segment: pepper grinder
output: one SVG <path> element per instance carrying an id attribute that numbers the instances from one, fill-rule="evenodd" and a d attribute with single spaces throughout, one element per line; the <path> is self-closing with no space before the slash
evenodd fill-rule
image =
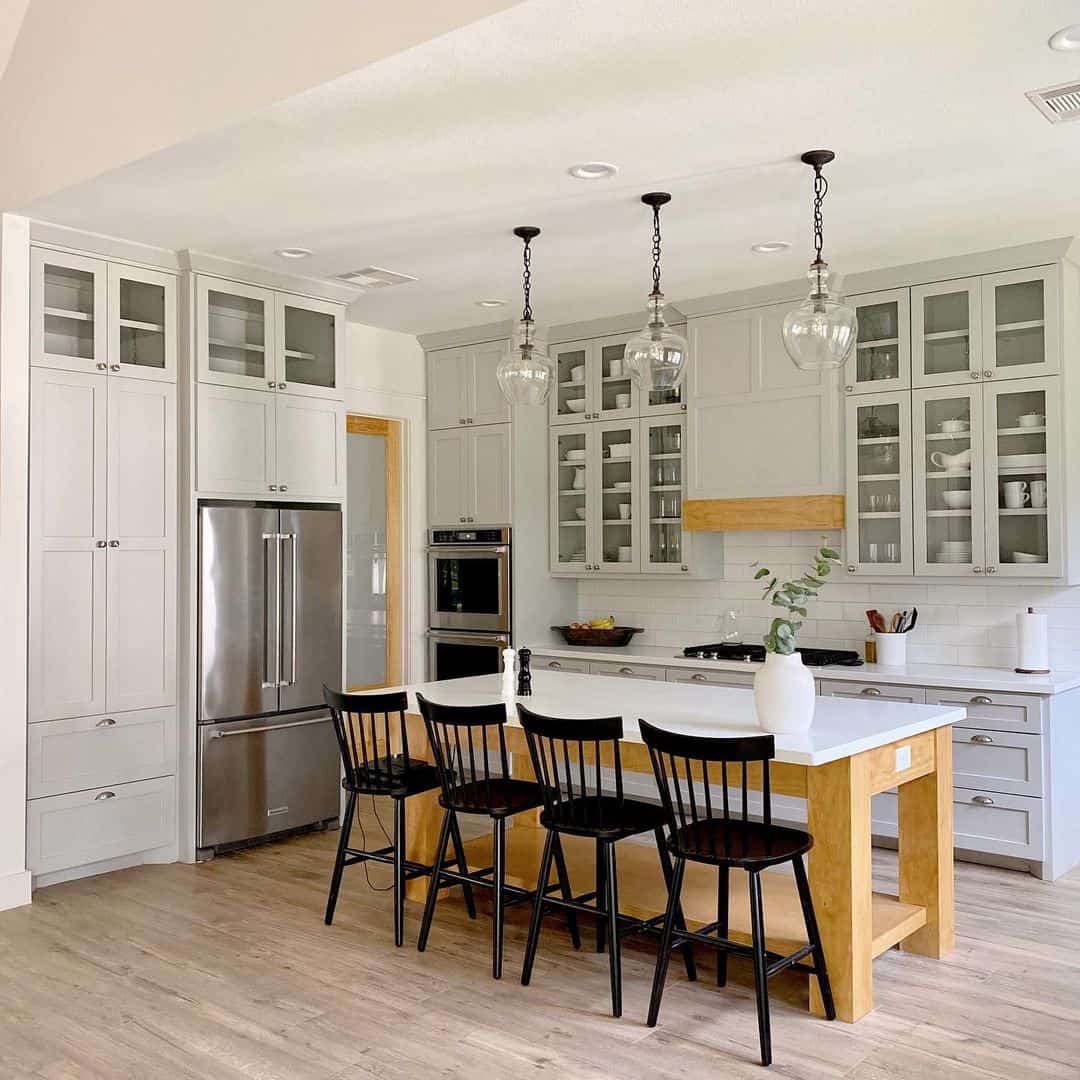
<path id="1" fill-rule="evenodd" d="M 531 685 L 531 673 L 530 666 L 531 650 L 524 646 L 518 653 L 518 671 L 517 696 L 531 696 L 532 692 Z"/>

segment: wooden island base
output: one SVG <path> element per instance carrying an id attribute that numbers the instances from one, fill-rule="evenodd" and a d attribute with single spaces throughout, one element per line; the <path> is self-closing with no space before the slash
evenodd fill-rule
<path id="1" fill-rule="evenodd" d="M 945 956 L 954 949 L 951 728 L 946 726 L 816 766 L 777 762 L 770 769 L 773 793 L 805 798 L 814 847 L 809 856 L 808 871 L 839 1019 L 853 1023 L 873 1009 L 872 960 L 892 946 L 934 957 Z M 664 912 L 666 896 L 655 848 L 625 841 L 618 848 L 620 908 L 642 919 Z M 899 897 L 873 893 L 871 875 L 871 796 L 894 787 L 899 788 Z M 780 871 L 764 874 L 766 930 L 770 946 L 783 953 L 807 941 L 792 878 Z M 508 834 L 508 881 L 534 888 L 545 834 L 535 813 L 517 815 Z M 408 858 L 431 864 L 442 819 L 436 792 L 410 798 L 407 803 Z M 683 899 L 687 919 L 700 925 L 715 920 L 715 870 L 689 864 Z M 574 891 L 592 889 L 594 869 L 593 845 L 568 837 L 564 841 Z M 729 915 L 732 937 L 749 940 L 749 924 L 745 874 L 732 872 Z M 522 730 L 511 722 L 506 729 L 507 747 L 514 755 L 514 775 L 533 779 Z M 652 774 L 645 746 L 627 739 L 621 746 L 624 771 Z M 490 839 L 485 835 L 466 844 L 471 866 L 490 866 Z M 420 716 L 408 716 L 411 753 L 427 744 Z M 408 882 L 408 898 L 421 902 L 426 893 L 426 878 Z M 810 1009 L 822 1013 L 815 980 L 811 978 Z M 761 778 L 751 775 L 750 786 L 758 789 Z"/>

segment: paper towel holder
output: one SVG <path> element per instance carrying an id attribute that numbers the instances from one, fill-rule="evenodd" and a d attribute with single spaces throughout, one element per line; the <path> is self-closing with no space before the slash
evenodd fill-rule
<path id="1" fill-rule="evenodd" d="M 1016 673 L 1037 675 L 1046 675 L 1051 673 L 1051 668 L 1029 668 L 1015 667 L 1014 670 Z M 1026 614 L 1036 614 L 1034 607 L 1028 607 Z M 1019 615 L 1017 620 L 1019 623 Z"/>

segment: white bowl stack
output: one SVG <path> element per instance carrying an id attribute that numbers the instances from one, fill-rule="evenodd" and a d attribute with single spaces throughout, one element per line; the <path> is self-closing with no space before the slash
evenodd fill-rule
<path id="1" fill-rule="evenodd" d="M 966 564 L 972 562 L 972 544 L 971 540 L 961 541 L 952 541 L 946 540 L 941 543 L 937 556 L 936 561 L 940 563 L 949 563 Z"/>

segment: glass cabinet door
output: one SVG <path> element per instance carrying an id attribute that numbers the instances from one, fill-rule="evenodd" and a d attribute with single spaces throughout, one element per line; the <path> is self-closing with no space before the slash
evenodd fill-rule
<path id="1" fill-rule="evenodd" d="M 911 442 L 910 393 L 864 395 L 848 399 L 846 421 L 847 442 L 846 573 L 851 574 L 895 576 L 913 574 L 911 488 Z"/>
<path id="2" fill-rule="evenodd" d="M 910 317 L 909 290 L 907 288 L 849 298 L 856 311 L 858 326 L 856 350 L 845 366 L 845 392 L 851 394 L 891 391 L 910 388 Z"/>
<path id="3" fill-rule="evenodd" d="M 688 569 L 688 556 L 683 528 L 682 509 L 685 492 L 683 457 L 685 441 L 685 421 L 680 417 L 671 417 L 666 420 L 659 419 L 641 422 L 640 504 L 642 508 L 640 535 L 641 539 L 641 566 L 643 571 L 661 573 L 681 573 Z"/>
<path id="4" fill-rule="evenodd" d="M 983 573 L 985 557 L 982 441 L 982 387 L 973 386 L 939 390 L 922 390 L 913 392 L 913 436 L 915 523 L 915 571 L 917 575 L 964 576 Z"/>
<path id="5" fill-rule="evenodd" d="M 332 398 L 340 397 L 337 387 L 339 357 L 342 352 L 343 329 L 340 306 L 302 297 L 276 294 L 276 336 L 278 355 L 276 365 L 277 389 L 295 394 Z"/>
<path id="6" fill-rule="evenodd" d="M 987 385 L 984 390 L 986 468 L 985 481 L 987 516 L 985 572 L 1014 577 L 1057 577 L 1062 575 L 1062 510 L 1063 492 L 1060 473 L 1059 381 L 1057 377 L 1005 381 Z"/>
<path id="7" fill-rule="evenodd" d="M 176 319 L 176 279 L 173 275 L 110 263 L 108 271 L 109 335 L 109 367 L 112 374 L 164 381 L 175 381 Z"/>
<path id="8" fill-rule="evenodd" d="M 242 388 L 273 390 L 278 387 L 273 357 L 274 295 L 272 291 L 200 276 L 197 281 L 199 377 L 200 381 Z"/>
<path id="9" fill-rule="evenodd" d="M 596 551 L 592 558 L 594 569 L 611 572 L 638 572 L 640 568 L 639 544 L 638 455 L 638 422 L 610 422 L 594 425 L 595 432 L 592 450 L 595 463 L 593 477 L 597 485 L 593 508 L 600 510 L 597 517 L 589 520 Z"/>
<path id="10" fill-rule="evenodd" d="M 591 431 L 585 424 L 572 427 L 567 426 L 551 430 L 551 475 L 556 478 L 552 509 L 551 550 L 551 569 L 553 573 L 584 572 L 591 555 L 587 550 L 587 531 L 593 495 L 592 473 L 599 470 L 588 454 Z"/>
<path id="11" fill-rule="evenodd" d="M 31 307 L 32 317 L 31 340 L 31 361 L 36 364 L 77 372 L 107 372 L 107 264 L 103 261 L 33 247 L 31 262 Z"/>
<path id="12" fill-rule="evenodd" d="M 1058 321 L 1058 272 L 1056 267 L 1050 266 L 1032 270 L 1016 271 L 987 276 L 983 279 L 983 335 L 985 354 L 984 378 L 1020 378 L 1060 373 Z"/>
<path id="13" fill-rule="evenodd" d="M 550 346 L 549 355 L 556 367 L 556 385 L 550 397 L 550 424 L 579 423 L 591 418 L 593 404 L 587 377 L 591 343 L 582 341 Z"/>
<path id="14" fill-rule="evenodd" d="M 969 278 L 916 287 L 911 290 L 912 356 L 912 383 L 914 387 L 957 385 L 982 379 L 981 278 Z"/>
<path id="15" fill-rule="evenodd" d="M 593 409 L 599 419 L 618 419 L 637 416 L 639 391 L 626 367 L 624 358 L 627 335 L 603 339 L 594 342 L 594 355 L 590 365 L 590 375 L 593 380 Z"/>

